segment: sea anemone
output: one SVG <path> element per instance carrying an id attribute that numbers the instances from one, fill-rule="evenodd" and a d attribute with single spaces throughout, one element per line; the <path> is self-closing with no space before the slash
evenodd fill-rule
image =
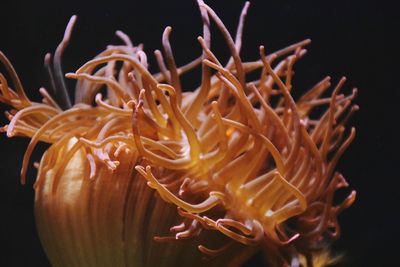
<path id="1" fill-rule="evenodd" d="M 31 138 L 22 162 L 21 183 L 25 183 L 31 155 L 38 142 L 50 143 L 39 164 L 35 188 L 35 215 L 41 241 L 52 266 L 140 266 L 205 265 L 240 265 L 257 252 L 262 250 L 270 266 L 299 266 L 330 261 L 327 244 L 340 236 L 337 215 L 355 201 L 354 190 L 341 204 L 333 205 L 334 191 L 348 186 L 343 176 L 335 170 L 338 161 L 355 136 L 355 128 L 351 129 L 347 137 L 345 125 L 358 106 L 352 104 L 356 90 L 349 95 L 339 93 L 346 79 L 341 78 L 329 96 L 326 92 L 330 86 L 330 77 L 325 78 L 296 100 L 291 96 L 294 64 L 305 55 L 308 39 L 267 55 L 263 46 L 259 48 L 260 60 L 244 63 L 240 55 L 244 21 L 250 3 L 245 3 L 234 40 L 214 11 L 202 1 L 198 0 L 203 23 L 203 34 L 198 40 L 202 48 L 202 55 L 184 66 L 177 67 L 169 40 L 172 28 L 167 27 L 162 37 L 164 52 L 154 51 L 161 72 L 154 74 L 149 73 L 147 59 L 142 45 L 135 46 L 123 32 L 116 32 L 124 44 L 109 47 L 76 71 L 64 76 L 77 80 L 73 106 L 65 84 L 61 61 L 63 52 L 69 42 L 76 15 L 71 18 L 62 41 L 53 55 L 46 54 L 45 63 L 51 86 L 47 89 L 41 87 L 42 103 L 29 101 L 10 61 L 0 52 L 0 59 L 8 71 L 14 90 L 9 85 L 5 77 L 0 74 L 1 90 L 0 101 L 13 107 L 6 115 L 11 122 L 2 128 L 9 136 L 26 136 Z M 210 21 L 214 22 L 224 38 L 232 57 L 224 66 L 211 50 Z M 181 75 L 201 66 L 201 85 L 191 91 L 181 85 Z M 248 82 L 248 73 L 257 73 L 259 78 Z"/>

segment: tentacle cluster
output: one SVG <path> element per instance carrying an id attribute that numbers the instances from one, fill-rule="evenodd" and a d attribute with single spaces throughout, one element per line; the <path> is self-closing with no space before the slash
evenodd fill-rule
<path id="1" fill-rule="evenodd" d="M 198 38 L 203 51 L 201 56 L 184 66 L 177 68 L 169 38 L 172 29 L 167 26 L 162 37 L 163 51 L 154 51 L 161 73 L 151 74 L 148 69 L 147 57 L 141 45 L 135 46 L 123 32 L 117 32 L 124 45 L 111 46 L 74 72 L 66 74 L 67 78 L 77 79 L 75 104 L 71 107 L 65 94 L 67 90 L 60 74 L 62 52 L 69 40 L 75 19 L 71 19 L 53 62 L 49 53 L 45 60 L 52 86 L 51 93 L 42 87 L 43 103 L 31 102 L 27 97 L 11 65 L 2 53 L 0 58 L 10 73 L 15 89 L 10 88 L 4 76 L 0 74 L 1 88 L 0 100 L 14 108 L 6 114 L 11 123 L 2 128 L 8 136 L 19 135 L 32 137 L 25 155 L 21 175 L 24 184 L 30 156 L 38 141 L 54 144 L 51 149 L 68 149 L 64 157 L 46 157 L 46 164 L 55 173 L 52 191 L 57 191 L 57 181 L 77 151 L 85 150 L 89 178 L 96 179 L 100 165 L 105 165 L 110 172 L 115 172 L 120 164 L 120 153 L 133 153 L 135 160 L 142 159 L 148 164 L 136 166 L 136 170 L 147 180 L 148 186 L 156 190 L 162 199 L 177 206 L 183 222 L 171 228 L 173 236 L 155 237 L 160 241 L 188 239 L 199 235 L 205 230 L 217 230 L 228 238 L 229 242 L 221 248 L 213 249 L 200 245 L 199 250 L 212 258 L 230 249 L 233 240 L 248 246 L 242 256 L 235 260 L 234 264 L 260 248 L 266 248 L 270 262 L 277 265 L 285 263 L 296 265 L 300 253 L 310 259 L 311 251 L 320 249 L 326 238 L 336 239 L 340 233 L 337 215 L 355 201 L 354 191 L 339 205 L 333 205 L 333 194 L 340 188 L 348 186 L 343 176 L 335 171 L 338 160 L 355 137 L 354 127 L 346 137 L 345 125 L 358 106 L 352 104 L 356 91 L 349 95 L 340 93 L 346 78 L 341 79 L 329 96 L 326 92 L 331 86 L 330 77 L 326 77 L 295 101 L 290 92 L 297 89 L 292 85 L 294 64 L 305 55 L 308 39 L 267 55 L 263 46 L 259 48 L 260 61 L 244 62 L 240 56 L 242 30 L 249 3 L 243 8 L 235 40 L 211 7 L 198 0 L 203 22 L 203 36 Z M 214 22 L 225 39 L 232 58 L 224 66 L 211 51 L 210 21 Z M 183 88 L 179 77 L 199 66 L 203 69 L 201 84 L 193 92 Z M 245 77 L 252 72 L 259 72 L 259 80 L 248 81 Z M 313 110 L 326 106 L 325 112 L 315 115 Z M 39 174 L 35 186 L 40 187 L 43 183 Z M 106 98 L 98 92 L 104 87 L 107 91 Z"/>

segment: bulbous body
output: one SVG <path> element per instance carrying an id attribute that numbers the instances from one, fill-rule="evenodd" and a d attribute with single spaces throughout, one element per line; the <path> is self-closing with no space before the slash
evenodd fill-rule
<path id="1" fill-rule="evenodd" d="M 165 242 L 160 243 L 154 240 L 155 236 L 169 233 L 170 226 L 178 223 L 176 208 L 162 200 L 159 195 L 148 187 L 145 180 L 134 170 L 135 165 L 139 163 L 137 153 L 126 150 L 113 159 L 121 162 L 118 169 L 112 172 L 105 166 L 100 166 L 95 178 L 90 179 L 90 167 L 87 161 L 85 149 L 81 148 L 76 150 L 69 161 L 60 169 L 60 164 L 51 161 L 63 159 L 77 142 L 77 138 L 72 138 L 61 145 L 57 143 L 52 145 L 42 158 L 35 187 L 35 213 L 37 225 L 41 240 L 52 266 L 177 266 L 203 266 L 202 256 L 195 245 L 200 241 L 183 243 Z M 221 258 L 209 264 L 217 266 L 225 265 L 230 260 Z"/>

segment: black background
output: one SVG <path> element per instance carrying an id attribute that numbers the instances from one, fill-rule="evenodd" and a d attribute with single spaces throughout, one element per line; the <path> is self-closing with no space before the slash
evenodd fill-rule
<path id="1" fill-rule="evenodd" d="M 331 75 L 334 81 L 338 81 L 343 74 L 349 79 L 345 91 L 350 92 L 352 87 L 360 88 L 356 103 L 362 107 L 351 122 L 357 129 L 357 138 L 343 157 L 338 167 L 358 194 L 357 202 L 339 217 L 343 231 L 341 239 L 333 246 L 338 251 L 346 252 L 346 257 L 343 266 L 396 266 L 399 231 L 399 192 L 398 181 L 399 156 L 398 125 L 400 89 L 398 83 L 398 49 L 399 21 L 395 6 L 383 1 L 337 1 L 253 0 L 245 27 L 244 44 L 241 54 L 246 61 L 258 58 L 258 45 L 263 44 L 270 51 L 309 37 L 314 41 L 308 46 L 309 54 L 295 66 L 294 88 L 301 93 L 326 75 Z M 114 30 L 122 30 L 132 37 L 134 44 L 144 43 L 150 62 L 154 64 L 152 53 L 156 48 L 161 48 L 161 35 L 165 26 L 173 26 L 171 41 L 178 65 L 183 64 L 198 56 L 201 51 L 196 39 L 201 33 L 201 21 L 195 1 L 125 1 L 115 0 L 107 3 L 76 1 L 54 1 L 50 4 L 38 1 L 19 1 L 1 0 L 0 15 L 0 48 L 10 59 L 20 76 L 29 96 L 34 99 L 38 98 L 38 88 L 46 83 L 45 73 L 42 66 L 45 53 L 54 51 L 62 37 L 65 26 L 71 14 L 78 14 L 78 22 L 72 37 L 72 42 L 64 57 L 64 71 L 73 71 L 104 49 L 107 44 L 119 42 L 114 34 Z M 7 139 L 3 133 L 0 138 L 0 240 L 2 248 L 0 254 L 0 266 L 49 266 L 37 236 L 34 223 L 32 180 L 24 187 L 19 184 L 19 174 L 22 156 L 29 140 L 20 138 Z M 244 1 L 206 1 L 219 15 L 233 34 L 236 30 L 236 24 Z M 218 31 L 213 30 L 213 51 L 224 61 L 228 55 L 227 49 Z M 195 83 L 192 76 L 184 81 L 187 87 Z M 30 170 L 30 176 L 34 178 L 34 170 Z M 2 105 L 0 110 L 4 111 L 6 107 Z M 36 158 L 40 156 L 40 148 Z M 249 265 L 256 264 L 256 260 Z"/>

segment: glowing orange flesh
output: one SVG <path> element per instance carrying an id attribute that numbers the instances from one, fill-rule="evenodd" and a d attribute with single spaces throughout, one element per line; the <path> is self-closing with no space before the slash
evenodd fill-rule
<path id="1" fill-rule="evenodd" d="M 141 46 L 134 46 L 125 34 L 118 32 L 125 45 L 111 46 L 73 73 L 66 74 L 67 78 L 77 79 L 76 104 L 71 107 L 59 104 L 45 89 L 41 89 L 44 103 L 34 103 L 28 99 L 14 71 L 4 55 L 0 53 L 0 59 L 7 67 L 13 80 L 15 91 L 10 88 L 4 76 L 0 75 L 1 89 L 0 101 L 14 107 L 8 114 L 11 123 L 2 128 L 8 136 L 19 135 L 32 137 L 25 154 L 21 174 L 24 183 L 31 153 L 38 141 L 53 144 L 42 158 L 36 183 L 36 216 L 43 243 L 54 265 L 78 266 L 83 262 L 88 266 L 98 266 L 98 254 L 106 254 L 109 266 L 117 266 L 140 257 L 142 246 L 137 246 L 139 233 L 127 227 L 142 223 L 140 209 L 146 209 L 146 201 L 141 205 L 136 203 L 142 198 L 153 198 L 138 174 L 145 178 L 149 187 L 155 189 L 163 201 L 156 198 L 157 205 L 167 202 L 176 205 L 182 224 L 171 218 L 165 221 L 179 224 L 172 228 L 173 236 L 155 238 L 161 240 L 185 239 L 197 236 L 204 230 L 216 230 L 231 239 L 244 245 L 242 254 L 231 261 L 234 266 L 261 247 L 267 251 L 270 263 L 274 265 L 297 262 L 300 254 L 310 257 L 310 249 L 323 241 L 323 236 L 338 237 L 339 227 L 336 218 L 341 211 L 351 205 L 355 198 L 354 190 L 341 205 L 332 206 L 333 192 L 348 185 L 342 175 L 335 172 L 337 161 L 355 137 L 354 127 L 345 139 L 345 125 L 350 115 L 359 108 L 351 104 L 357 91 L 349 95 L 339 94 L 345 80 L 341 79 L 330 96 L 323 96 L 330 85 L 330 77 L 325 78 L 296 101 L 291 96 L 294 63 L 305 55 L 308 39 L 266 56 L 264 47 L 260 47 L 260 61 L 242 62 L 240 52 L 243 23 L 249 4 L 244 6 L 235 40 L 231 36 L 213 10 L 199 0 L 200 9 L 204 23 L 204 35 L 198 38 L 204 52 L 200 58 L 180 68 L 176 67 L 169 39 L 171 28 L 167 27 L 163 35 L 164 57 L 160 51 L 155 52 L 161 72 L 153 75 L 147 70 L 147 58 Z M 222 65 L 210 50 L 209 18 L 215 22 L 225 39 L 232 56 L 227 65 Z M 179 77 L 200 64 L 202 68 L 202 83 L 196 90 L 183 93 Z M 55 68 L 61 61 L 61 54 L 69 40 L 75 20 L 73 16 L 54 60 Z M 119 247 L 127 245 L 120 238 L 120 231 L 132 231 L 131 256 L 122 255 Z M 200 244 L 199 250 L 213 257 L 228 250 L 230 245 L 225 245 L 220 249 L 210 249 Z M 68 225 L 68 220 L 73 221 L 71 231 L 76 235 L 85 233 L 79 242 L 74 242 L 65 229 Z M 95 244 L 91 235 L 103 235 L 102 226 L 114 230 Z M 327 106 L 326 111 L 319 117 L 310 117 L 314 107 Z M 260 79 L 246 82 L 246 74 L 259 70 Z M 127 205 L 132 209 L 128 225 L 125 220 Z M 65 249 L 53 239 L 54 234 L 64 241 Z M 104 86 L 108 89 L 106 98 L 97 93 Z M 136 197 L 132 202 L 126 197 L 135 189 Z M 58 218 L 55 223 L 61 223 L 60 228 L 47 221 L 52 218 Z M 116 187 L 102 194 L 102 187 Z M 111 212 L 100 212 L 105 206 Z"/>

